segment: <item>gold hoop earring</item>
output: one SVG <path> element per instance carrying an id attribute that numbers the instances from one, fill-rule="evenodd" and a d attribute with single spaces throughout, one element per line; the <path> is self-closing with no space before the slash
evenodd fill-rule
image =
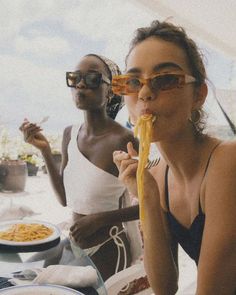
<path id="1" fill-rule="evenodd" d="M 201 112 L 198 108 L 197 110 L 193 110 L 191 113 L 191 118 L 190 116 L 189 120 L 193 125 L 196 125 L 200 122 L 201 118 Z"/>

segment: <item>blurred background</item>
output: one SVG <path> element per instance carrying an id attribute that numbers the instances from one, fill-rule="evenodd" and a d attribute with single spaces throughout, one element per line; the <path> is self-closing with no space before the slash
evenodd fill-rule
<path id="1" fill-rule="evenodd" d="M 73 70 L 80 58 L 89 53 L 95 53 L 104 55 L 117 62 L 121 69 L 125 69 L 124 61 L 134 32 L 138 27 L 147 26 L 155 19 L 170 21 L 185 28 L 187 32 L 197 43 L 203 55 L 209 79 L 209 94 L 207 98 L 206 109 L 208 116 L 208 130 L 213 133 L 223 138 L 234 138 L 234 125 L 236 121 L 236 20 L 235 16 L 236 8 L 236 0 L 130 0 L 0 0 L 0 166 L 5 169 L 0 170 L 0 186 L 1 202 L 7 201 L 12 211 L 12 199 L 8 199 L 8 191 L 19 192 L 15 194 L 20 206 L 24 204 L 30 204 L 35 212 L 42 212 L 43 219 L 56 223 L 62 220 L 68 212 L 58 204 L 51 196 L 53 194 L 42 158 L 38 151 L 29 145 L 24 143 L 19 128 L 25 117 L 34 122 L 40 122 L 43 118 L 49 117 L 43 125 L 44 132 L 49 140 L 56 162 L 60 165 L 61 158 L 60 149 L 62 132 L 66 126 L 83 121 L 83 113 L 75 108 L 71 96 L 70 89 L 66 86 L 65 72 Z M 196 268 L 183 251 L 180 254 L 180 286 L 184 287 L 196 281 Z M 118 114 L 117 119 L 122 125 L 127 121 L 127 111 L 124 107 Z M 36 176 L 38 168 L 42 168 L 38 177 L 25 177 L 28 170 L 28 176 Z M 217 98 L 225 114 L 221 110 L 216 100 Z M 7 168 L 12 174 L 4 172 Z M 2 204 L 1 208 L 6 211 Z M 183 294 L 180 289 L 179 294 Z"/>
<path id="2" fill-rule="evenodd" d="M 234 15 L 236 8 L 235 2 L 229 0 L 223 1 L 210 0 L 206 1 L 182 0 L 144 0 L 16 0 L 12 1 L 0 0 L 0 126 L 6 130 L 10 136 L 20 136 L 18 128 L 25 117 L 36 123 L 45 116 L 49 116 L 49 120 L 43 126 L 46 133 L 60 135 L 66 126 L 83 120 L 83 114 L 74 107 L 70 91 L 65 82 L 65 72 L 73 69 L 81 57 L 88 53 L 95 53 L 102 54 L 114 60 L 124 71 L 124 60 L 128 50 L 130 41 L 136 28 L 149 25 L 153 19 L 166 20 L 185 26 L 186 30 L 197 42 L 199 47 L 203 53 L 209 79 L 214 85 L 217 97 L 232 121 L 236 121 L 236 107 L 234 102 L 236 91 L 236 21 Z M 209 115 L 209 127 L 224 136 L 232 136 L 229 125 L 216 102 L 211 85 L 206 110 Z M 126 120 L 127 114 L 125 109 L 119 114 L 118 119 L 121 123 Z"/>

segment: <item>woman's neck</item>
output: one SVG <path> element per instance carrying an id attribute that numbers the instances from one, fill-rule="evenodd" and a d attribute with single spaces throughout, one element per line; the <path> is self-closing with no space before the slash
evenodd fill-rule
<path id="1" fill-rule="evenodd" d="M 169 141 L 161 142 L 157 143 L 157 146 L 161 153 L 167 164 L 171 169 L 172 173 L 174 174 L 176 178 L 183 179 L 191 179 L 195 174 L 201 163 L 202 152 L 204 148 L 209 140 L 209 136 L 203 135 L 201 138 L 189 133 L 187 136 L 185 134 L 178 139 L 173 141 Z"/>
<path id="2" fill-rule="evenodd" d="M 135 127 L 135 123 L 133 122 L 135 122 L 134 118 L 133 120 L 131 116 L 129 116 L 127 122 L 128 120 L 129 125 L 133 128 Z"/>
<path id="3" fill-rule="evenodd" d="M 84 111 L 84 123 L 83 128 L 86 135 L 90 136 L 99 136 L 105 134 L 111 130 L 114 126 L 114 122 L 111 118 L 107 116 L 105 112 L 101 111 L 96 111 L 90 112 L 86 111 L 85 113 Z"/>

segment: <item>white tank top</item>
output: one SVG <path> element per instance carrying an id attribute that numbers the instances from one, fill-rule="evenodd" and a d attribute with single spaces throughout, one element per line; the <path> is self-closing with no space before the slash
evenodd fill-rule
<path id="1" fill-rule="evenodd" d="M 85 215 L 119 209 L 119 198 L 125 193 L 125 187 L 117 177 L 99 168 L 89 161 L 79 150 L 77 143 L 77 137 L 80 126 L 77 125 L 72 127 L 71 135 L 71 139 L 68 146 L 68 162 L 65 168 L 63 177 L 65 190 L 66 194 L 67 206 L 71 208 L 74 212 Z"/>

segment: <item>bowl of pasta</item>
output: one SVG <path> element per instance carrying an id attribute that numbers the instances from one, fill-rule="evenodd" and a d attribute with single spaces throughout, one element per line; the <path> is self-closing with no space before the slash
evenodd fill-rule
<path id="1" fill-rule="evenodd" d="M 57 226 L 47 222 L 35 220 L 13 220 L 9 221 L 0 223 L 0 249 L 9 252 L 21 252 L 42 251 L 50 248 L 57 245 L 60 241 L 60 237 L 61 233 Z"/>

